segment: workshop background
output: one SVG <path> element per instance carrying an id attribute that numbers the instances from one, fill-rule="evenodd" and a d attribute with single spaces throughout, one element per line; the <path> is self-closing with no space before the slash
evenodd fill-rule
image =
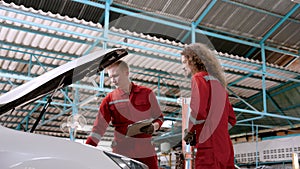
<path id="1" fill-rule="evenodd" d="M 123 58 L 131 67 L 130 79 L 135 83 L 151 88 L 156 94 L 165 118 L 164 128 L 154 134 L 153 141 L 159 154 L 162 143 L 169 143 L 173 148 L 161 156 L 180 150 L 181 142 L 181 131 L 182 109 L 179 99 L 190 97 L 190 79 L 184 77 L 180 57 L 180 53 L 185 44 L 200 42 L 207 44 L 215 53 L 221 62 L 226 74 L 229 96 L 237 118 L 237 125 L 230 130 L 231 138 L 235 146 L 236 164 L 240 166 L 276 165 L 280 166 L 290 164 L 292 153 L 300 154 L 300 81 L 300 8 L 299 0 L 159 0 L 4 0 L 0 0 L 0 95 L 48 71 L 72 60 L 97 50 L 113 48 L 125 48 L 130 54 Z M 76 139 L 85 140 L 89 134 L 101 101 L 112 88 L 106 72 L 104 71 L 99 74 L 84 79 L 56 92 L 52 102 L 34 133 L 65 138 L 71 137 L 64 127 L 70 116 L 80 115 L 81 121 L 85 126 L 76 133 Z M 47 100 L 47 96 L 0 116 L 0 125 L 18 130 L 29 131 Z M 113 138 L 113 128 L 109 127 L 101 142 L 102 146 L 109 146 Z M 173 163 L 167 163 L 161 166 L 172 167 Z M 268 147 L 262 145 L 273 145 Z"/>

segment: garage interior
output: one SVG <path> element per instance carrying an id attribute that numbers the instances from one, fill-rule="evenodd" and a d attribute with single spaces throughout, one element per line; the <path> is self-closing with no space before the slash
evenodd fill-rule
<path id="1" fill-rule="evenodd" d="M 180 150 L 182 135 L 182 107 L 178 99 L 190 97 L 190 80 L 183 75 L 180 53 L 185 45 L 196 42 L 205 43 L 214 51 L 224 68 L 228 84 L 228 91 L 237 119 L 237 124 L 229 131 L 235 147 L 236 164 L 241 167 L 255 167 L 266 165 L 277 167 L 288 166 L 292 164 L 291 153 L 296 153 L 300 158 L 300 142 L 296 141 L 300 135 L 300 17 L 300 2 L 296 0 L 259 1 L 231 0 L 166 0 L 160 1 L 148 0 L 2 0 L 0 3 L 0 67 L 0 89 L 2 94 L 70 61 L 97 50 L 115 48 L 125 48 L 129 54 L 123 58 L 130 65 L 131 71 L 130 78 L 134 83 L 151 88 L 157 97 L 164 115 L 164 127 L 154 134 L 153 141 L 162 157 L 161 167 L 174 168 L 175 162 L 169 155 Z M 103 70 L 100 74 L 88 77 L 54 93 L 53 100 L 36 129 L 35 133 L 74 140 L 83 141 L 87 138 L 97 114 L 99 105 L 108 92 L 112 90 L 107 72 Z M 49 96 L 45 96 L 32 103 L 17 108 L 0 116 L 0 124 L 5 127 L 28 132 L 38 117 Z M 78 131 L 73 139 L 65 127 L 69 117 L 80 114 L 84 127 Z M 113 138 L 113 127 L 109 127 L 101 142 L 102 146 L 108 149 Z M 264 151 L 258 149 L 254 144 L 271 140 L 275 147 Z M 173 149 L 161 154 L 161 143 L 169 143 Z M 242 146 L 252 147 L 251 153 L 244 150 Z M 278 139 L 288 140 L 281 144 Z"/>

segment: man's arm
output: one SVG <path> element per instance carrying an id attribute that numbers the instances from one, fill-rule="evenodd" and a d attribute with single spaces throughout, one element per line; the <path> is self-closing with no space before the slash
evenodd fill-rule
<path id="1" fill-rule="evenodd" d="M 149 95 L 152 112 L 152 115 L 154 119 L 152 123 L 154 127 L 154 129 L 155 131 L 159 129 L 163 123 L 163 115 L 161 111 L 160 107 L 156 98 L 155 94 L 151 91 L 151 93 Z"/>
<path id="2" fill-rule="evenodd" d="M 107 101 L 109 97 L 105 97 L 107 98 L 104 98 L 101 104 L 96 118 L 93 126 L 92 131 L 87 139 L 86 144 L 92 145 L 93 146 L 97 146 L 98 142 L 102 139 L 101 138 L 104 134 L 111 120 L 111 116 L 109 108 L 109 105 Z"/>

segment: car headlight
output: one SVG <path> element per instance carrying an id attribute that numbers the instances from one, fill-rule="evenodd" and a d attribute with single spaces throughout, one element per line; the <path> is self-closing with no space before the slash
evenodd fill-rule
<path id="1" fill-rule="evenodd" d="M 111 158 L 120 168 L 125 169 L 148 169 L 148 166 L 142 163 L 127 157 L 121 156 L 120 156 L 106 152 L 104 152 L 107 156 Z"/>

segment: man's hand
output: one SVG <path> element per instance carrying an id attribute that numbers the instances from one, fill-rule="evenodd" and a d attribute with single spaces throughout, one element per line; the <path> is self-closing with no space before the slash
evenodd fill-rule
<path id="1" fill-rule="evenodd" d="M 146 134 L 153 134 L 154 130 L 154 125 L 152 124 L 145 126 L 140 129 L 140 131 Z"/>

